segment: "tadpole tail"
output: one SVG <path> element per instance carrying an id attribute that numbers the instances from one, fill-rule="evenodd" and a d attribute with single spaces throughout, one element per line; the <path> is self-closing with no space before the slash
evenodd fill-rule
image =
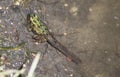
<path id="1" fill-rule="evenodd" d="M 52 34 L 48 35 L 46 39 L 47 39 L 47 41 L 49 44 L 60 52 L 73 62 L 77 64 L 81 63 L 81 62 L 80 58 L 73 53 L 69 51 L 69 50 L 58 41 L 56 40 Z"/>

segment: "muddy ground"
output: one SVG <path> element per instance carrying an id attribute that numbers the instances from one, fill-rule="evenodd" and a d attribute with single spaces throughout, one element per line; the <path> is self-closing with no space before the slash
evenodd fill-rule
<path id="1" fill-rule="evenodd" d="M 24 41 L 25 43 L 26 41 L 25 46 L 20 49 L 15 51 L 15 50 L 0 51 L 1 60 L 0 65 L 4 66 L 4 70 L 7 69 L 18 69 L 22 65 L 26 58 L 25 55 L 26 50 L 27 50 L 31 53 L 28 59 L 30 62 L 26 64 L 27 73 L 34 57 L 35 53 L 39 52 L 43 52 L 47 51 L 45 54 L 43 59 L 40 59 L 39 63 L 37 66 L 35 73 L 36 77 L 120 77 L 120 22 L 120 1 L 118 0 L 30 0 L 21 2 L 20 5 L 15 6 L 15 2 L 12 0 L 0 0 L 0 45 L 1 47 L 6 46 L 15 46 Z M 72 52 L 76 54 L 82 61 L 83 62 L 77 65 L 72 62 L 70 62 L 60 53 L 55 49 L 46 43 L 42 43 L 36 44 L 32 38 L 33 34 L 33 33 L 28 31 L 27 28 L 28 25 L 26 19 L 28 13 L 33 13 L 33 12 L 37 14 L 48 26 L 52 32 L 53 32 L 57 35 L 55 37 L 65 46 Z M 68 33 L 68 35 L 58 35 L 56 34 L 65 34 L 63 33 Z M 34 50 L 34 54 L 32 53 Z"/>

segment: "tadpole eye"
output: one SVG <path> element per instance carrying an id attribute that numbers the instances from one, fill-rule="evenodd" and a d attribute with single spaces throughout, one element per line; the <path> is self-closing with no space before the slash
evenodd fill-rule
<path id="1" fill-rule="evenodd" d="M 27 20 L 29 21 L 31 17 L 29 13 L 27 16 Z"/>
<path id="2" fill-rule="evenodd" d="M 33 14 L 31 14 L 32 17 L 36 17 L 35 16 L 34 12 Z"/>

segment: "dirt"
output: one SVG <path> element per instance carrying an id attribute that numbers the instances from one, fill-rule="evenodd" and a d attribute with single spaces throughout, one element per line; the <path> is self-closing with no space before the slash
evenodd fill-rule
<path id="1" fill-rule="evenodd" d="M 26 4 L 24 2 L 19 5 L 15 6 L 14 1 L 12 0 L 1 0 L 0 3 L 0 46 L 15 46 L 22 42 L 26 42 L 25 46 L 19 50 L 16 51 L 12 50 L 4 51 L 0 51 L 0 58 L 1 56 L 0 62 L 1 60 L 0 65 L 6 67 L 3 69 L 18 69 L 22 65 L 26 58 L 25 56 L 26 49 L 29 49 L 30 55 L 28 59 L 30 62 L 26 64 L 26 68 L 27 70 L 25 75 L 26 75 L 32 62 L 34 58 L 35 53 L 34 55 L 32 52 L 36 53 L 39 52 L 46 52 L 43 58 L 39 62 L 36 69 L 35 74 L 36 77 L 120 77 L 120 38 L 120 9 L 120 1 L 118 0 L 27 0 Z M 28 31 L 27 28 L 28 25 L 26 19 L 28 13 L 32 13 L 34 12 L 35 13 L 45 22 L 52 32 L 53 32 L 57 35 L 55 37 L 65 46 L 72 52 L 76 54 L 82 60 L 81 64 L 77 65 L 72 62 L 68 61 L 65 56 L 60 53 L 48 44 L 46 43 L 42 43 L 36 44 L 32 38 L 33 34 L 33 33 Z M 65 34 L 63 33 L 68 33 L 68 35 L 67 35 L 60 36 L 56 34 Z"/>

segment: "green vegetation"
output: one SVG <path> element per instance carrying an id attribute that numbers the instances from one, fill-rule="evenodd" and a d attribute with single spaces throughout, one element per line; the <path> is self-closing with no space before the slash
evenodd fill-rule
<path id="1" fill-rule="evenodd" d="M 12 46 L 4 47 L 0 47 L 0 51 L 5 50 L 14 50 L 14 51 L 18 50 L 24 46 L 25 42 L 23 42 L 14 47 Z"/>

